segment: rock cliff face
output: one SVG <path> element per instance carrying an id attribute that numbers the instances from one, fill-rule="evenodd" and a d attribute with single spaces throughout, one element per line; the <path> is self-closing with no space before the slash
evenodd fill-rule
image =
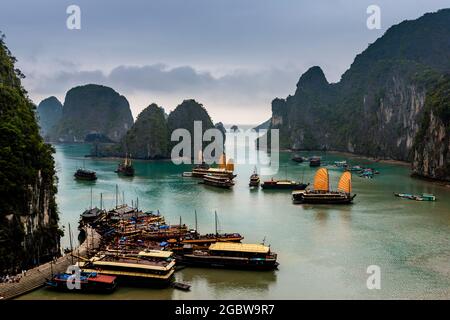
<path id="1" fill-rule="evenodd" d="M 449 155 L 450 147 L 450 76 L 444 76 L 438 83 L 427 95 L 425 102 L 425 109 L 424 114 L 419 131 L 416 137 L 413 149 L 413 171 L 415 175 L 441 180 L 450 181 L 450 159 Z"/>
<path id="2" fill-rule="evenodd" d="M 52 96 L 45 99 L 40 102 L 37 108 L 38 120 L 40 128 L 40 132 L 43 137 L 47 140 L 51 131 L 57 124 L 61 118 L 62 114 L 62 104 L 56 97 Z"/>
<path id="3" fill-rule="evenodd" d="M 71 89 L 67 92 L 64 103 L 62 117 L 52 134 L 52 139 L 56 141 L 65 142 L 83 141 L 88 134 L 96 133 L 104 135 L 113 141 L 119 141 L 133 124 L 133 119 L 127 99 L 109 87 L 92 84 L 80 86 Z"/>
<path id="4" fill-rule="evenodd" d="M 208 113 L 201 103 L 199 103 L 192 99 L 190 100 L 185 100 L 179 105 L 169 114 L 168 120 L 168 125 L 170 133 L 177 129 L 185 129 L 190 132 L 191 140 L 191 150 L 193 153 L 194 147 L 194 139 L 197 137 L 194 137 L 194 122 L 197 121 L 201 122 L 202 126 L 202 130 L 200 139 L 202 139 L 205 131 L 211 128 L 214 128 L 214 125 Z M 204 148 L 210 142 L 203 142 L 202 147 Z M 172 146 L 179 142 L 172 142 L 171 145 Z M 196 157 L 197 155 L 192 154 L 191 153 L 192 157 Z"/>
<path id="5" fill-rule="evenodd" d="M 0 179 L 0 274 L 11 272 L 32 266 L 40 262 L 47 261 L 60 253 L 59 243 L 61 232 L 58 228 L 58 217 L 55 199 L 56 189 L 54 163 L 52 156 L 52 148 L 44 143 L 39 133 L 34 106 L 28 98 L 20 82 L 21 73 L 13 67 L 15 60 L 0 37 L 0 137 L 0 166 L 1 170 Z"/>
<path id="6" fill-rule="evenodd" d="M 265 130 L 269 129 L 270 125 L 271 125 L 272 119 L 268 119 L 268 120 L 253 128 L 253 130 L 257 131 L 258 132 L 260 130 Z"/>
<path id="7" fill-rule="evenodd" d="M 409 161 L 413 161 L 413 145 L 424 115 L 424 106 L 427 93 L 444 73 L 450 73 L 450 8 L 433 13 L 427 14 L 416 20 L 403 22 L 391 28 L 379 39 L 356 57 L 349 70 L 344 73 L 340 82 L 332 84 L 328 83 L 320 67 L 311 67 L 299 80 L 295 94 L 284 99 L 275 98 L 272 103 L 272 116 L 270 128 L 280 129 L 280 144 L 281 148 L 302 149 L 324 149 L 351 152 L 374 157 Z M 416 166 L 413 168 L 419 175 L 430 176 Z M 437 150 L 426 154 L 444 156 Z M 421 163 L 419 151 L 416 163 Z"/>

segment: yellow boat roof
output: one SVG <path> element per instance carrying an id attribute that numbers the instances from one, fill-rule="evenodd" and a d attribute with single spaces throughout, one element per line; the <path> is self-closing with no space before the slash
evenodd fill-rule
<path id="1" fill-rule="evenodd" d="M 172 256 L 172 252 L 170 251 L 152 250 L 148 250 L 150 251 L 143 251 L 139 252 L 139 256 L 151 257 L 160 258 L 168 258 Z"/>
<path id="2" fill-rule="evenodd" d="M 232 171 L 224 169 L 225 168 L 209 168 L 208 171 L 213 172 L 220 172 L 227 173 L 232 172 Z"/>
<path id="3" fill-rule="evenodd" d="M 245 244 L 239 243 L 221 242 L 217 242 L 215 243 L 210 245 L 209 250 L 216 251 L 230 251 L 239 252 L 260 253 L 268 253 L 270 249 L 269 247 L 261 244 Z"/>
<path id="4" fill-rule="evenodd" d="M 109 261 L 103 261 L 99 260 L 94 262 L 94 266 L 103 266 L 122 267 L 131 268 L 137 270 L 137 269 L 156 270 L 161 271 L 165 271 L 169 270 L 174 267 L 175 263 L 175 261 L 171 261 L 167 266 L 163 266 L 151 265 L 135 263 L 117 262 Z"/>

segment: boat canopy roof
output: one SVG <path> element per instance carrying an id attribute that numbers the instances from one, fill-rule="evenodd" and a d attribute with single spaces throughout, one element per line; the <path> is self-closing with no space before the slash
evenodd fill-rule
<path id="1" fill-rule="evenodd" d="M 348 170 L 341 175 L 338 185 L 338 191 L 341 191 L 347 193 L 351 193 L 352 188 L 351 179 L 351 174 Z"/>
<path id="2" fill-rule="evenodd" d="M 161 271 L 166 271 L 171 269 L 175 265 L 175 261 L 171 261 L 170 263 L 166 265 L 148 264 L 141 260 L 140 263 L 137 261 L 132 263 L 128 262 L 113 261 L 109 261 L 95 260 L 97 261 L 93 261 L 95 267 L 96 266 L 101 266 L 122 267 L 134 269 L 156 270 Z"/>
<path id="3" fill-rule="evenodd" d="M 111 210 L 114 214 L 124 214 L 136 211 L 136 209 L 131 207 L 127 205 L 123 205 Z"/>
<path id="4" fill-rule="evenodd" d="M 314 190 L 321 191 L 329 191 L 329 179 L 328 170 L 325 168 L 321 168 L 317 170 L 314 180 Z"/>
<path id="5" fill-rule="evenodd" d="M 269 247 L 261 244 L 247 244 L 239 243 L 221 242 L 217 242 L 210 245 L 209 250 L 214 251 L 232 251 L 237 252 L 260 253 L 268 253 L 270 249 Z"/>
<path id="6" fill-rule="evenodd" d="M 139 256 L 147 257 L 162 258 L 168 258 L 172 256 L 172 252 L 170 251 L 154 250 L 150 250 L 148 251 L 143 251 L 139 252 Z"/>

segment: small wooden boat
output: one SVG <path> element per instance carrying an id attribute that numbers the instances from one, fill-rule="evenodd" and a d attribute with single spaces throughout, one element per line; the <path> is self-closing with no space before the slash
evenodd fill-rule
<path id="1" fill-rule="evenodd" d="M 77 170 L 74 175 L 75 179 L 79 180 L 94 181 L 97 179 L 96 172 L 94 171 L 83 169 L 81 169 L 81 168 Z"/>
<path id="2" fill-rule="evenodd" d="M 216 187 L 225 188 L 229 189 L 230 188 L 234 186 L 234 183 L 230 178 L 208 174 L 203 177 L 203 182 L 204 184 Z"/>
<path id="3" fill-rule="evenodd" d="M 130 176 L 134 176 L 135 172 L 134 168 L 132 164 L 131 159 L 128 158 L 128 156 L 127 154 L 123 162 L 118 164 L 118 166 L 116 170 L 114 171 L 120 175 L 127 176 L 132 177 Z"/>
<path id="4" fill-rule="evenodd" d="M 344 161 L 334 161 L 334 166 L 335 166 L 339 168 L 346 168 L 348 165 L 346 160 L 342 160 Z"/>
<path id="5" fill-rule="evenodd" d="M 409 194 L 405 193 L 394 193 L 395 196 L 407 199 L 419 201 L 436 201 L 436 197 L 433 195 L 424 193 L 420 195 Z"/>
<path id="6" fill-rule="evenodd" d="M 256 167 L 253 173 L 250 177 L 249 187 L 258 187 L 260 183 L 260 178 L 257 172 Z"/>
<path id="7" fill-rule="evenodd" d="M 295 203 L 330 204 L 350 204 L 357 194 L 351 194 L 352 189 L 351 182 L 351 174 L 348 170 L 342 174 L 338 184 L 338 188 L 337 191 L 329 191 L 329 179 L 328 170 L 325 168 L 320 168 L 316 173 L 314 181 L 314 190 L 293 191 L 292 196 L 294 204 Z"/>
<path id="8" fill-rule="evenodd" d="M 173 282 L 171 286 L 176 289 L 182 290 L 185 291 L 189 291 L 191 287 L 191 285 L 185 283 L 177 282 Z"/>
<path id="9" fill-rule="evenodd" d="M 65 291 L 84 292 L 112 292 L 116 288 L 117 284 L 115 276 L 104 275 L 93 272 L 81 272 L 79 279 L 74 278 L 74 275 L 67 273 L 59 273 L 55 275 L 49 280 L 48 279 L 45 283 L 46 286 L 52 288 Z M 76 288 L 79 284 L 79 289 Z M 69 284 L 74 286 L 69 286 Z M 74 288 L 72 290 L 69 288 Z"/>
<path id="10" fill-rule="evenodd" d="M 372 169 L 368 168 L 369 169 L 364 169 L 360 172 L 359 176 L 365 178 L 372 179 L 374 176 L 374 171 Z"/>
<path id="11" fill-rule="evenodd" d="M 317 167 L 321 165 L 321 158 L 319 157 L 314 156 L 309 159 L 309 163 L 310 167 Z"/>
<path id="12" fill-rule="evenodd" d="M 294 181 L 290 180 L 276 180 L 272 178 L 271 180 L 266 181 L 265 180 L 261 186 L 264 189 L 279 189 L 300 190 L 304 190 L 309 184 Z"/>
<path id="13" fill-rule="evenodd" d="M 364 168 L 358 165 L 354 165 L 356 166 L 353 166 L 349 168 L 348 167 L 348 171 L 355 172 L 361 172 Z"/>
<path id="14" fill-rule="evenodd" d="M 295 155 L 290 159 L 295 162 L 302 163 L 304 161 L 304 157 L 297 155 Z"/>

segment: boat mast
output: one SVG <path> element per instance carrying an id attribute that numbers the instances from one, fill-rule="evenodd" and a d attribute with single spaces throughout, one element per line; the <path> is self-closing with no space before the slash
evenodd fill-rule
<path id="1" fill-rule="evenodd" d="M 118 207 L 118 186 L 116 183 L 116 197 L 115 195 L 116 201 L 116 210 Z"/>
<path id="2" fill-rule="evenodd" d="M 102 201 L 103 203 L 102 197 L 102 193 L 100 193 L 100 208 L 101 212 L 103 210 Z"/>
<path id="3" fill-rule="evenodd" d="M 217 217 L 217 213 L 215 210 L 215 231 L 216 237 L 218 236 L 218 232 Z"/>
<path id="4" fill-rule="evenodd" d="M 72 239 L 72 235 L 71 230 L 70 223 L 68 224 L 69 230 L 69 238 L 70 242 L 71 256 L 71 260 L 73 266 L 73 250 Z"/>
<path id="5" fill-rule="evenodd" d="M 197 234 L 198 232 L 198 226 L 197 217 L 197 213 L 195 209 L 195 230 Z"/>
<path id="6" fill-rule="evenodd" d="M 90 191 L 90 209 L 92 209 L 93 195 L 93 190 L 91 186 Z"/>

